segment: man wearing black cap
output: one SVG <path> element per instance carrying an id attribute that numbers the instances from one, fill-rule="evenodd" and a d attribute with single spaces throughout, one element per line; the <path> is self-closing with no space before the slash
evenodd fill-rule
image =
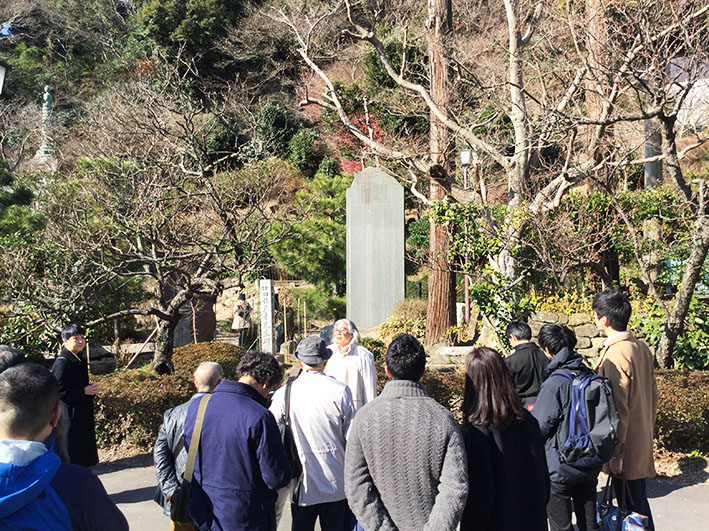
<path id="1" fill-rule="evenodd" d="M 320 337 L 312 336 L 301 341 L 296 351 L 296 357 L 303 370 L 299 376 L 291 385 L 289 417 L 303 470 L 301 478 L 294 482 L 291 499 L 292 527 L 294 531 L 313 531 L 317 517 L 322 529 L 330 531 L 351 531 L 354 524 L 354 518 L 347 504 L 344 488 L 344 462 L 346 441 L 351 422 L 354 417 L 354 408 L 350 390 L 346 385 L 323 373 L 325 366 L 332 353 Z M 270 410 L 278 421 L 285 419 L 285 386 L 275 392 Z"/>

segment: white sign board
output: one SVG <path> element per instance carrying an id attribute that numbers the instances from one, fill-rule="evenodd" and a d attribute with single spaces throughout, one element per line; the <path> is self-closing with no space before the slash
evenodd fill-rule
<path id="1" fill-rule="evenodd" d="M 275 354 L 275 348 L 273 324 L 273 281 L 269 279 L 262 279 L 260 282 L 260 301 L 261 323 L 261 348 L 263 352 L 268 353 Z"/>

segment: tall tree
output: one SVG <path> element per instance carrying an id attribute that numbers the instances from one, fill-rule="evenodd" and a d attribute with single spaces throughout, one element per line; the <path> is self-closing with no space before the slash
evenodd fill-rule
<path id="1" fill-rule="evenodd" d="M 430 345 L 439 341 L 449 326 L 455 324 L 455 275 L 447 263 L 449 251 L 449 237 L 447 229 L 430 220 L 429 254 L 428 301 L 425 342 Z M 451 93 L 447 47 L 452 31 L 452 11 L 451 0 L 429 0 L 426 28 L 431 86 L 431 96 L 436 105 L 445 112 L 449 104 Z M 452 168 L 449 162 L 451 154 L 449 128 L 430 110 L 430 157 L 432 162 L 448 171 Z M 429 198 L 431 202 L 442 200 L 446 195 L 445 189 L 435 181 L 430 184 Z"/>

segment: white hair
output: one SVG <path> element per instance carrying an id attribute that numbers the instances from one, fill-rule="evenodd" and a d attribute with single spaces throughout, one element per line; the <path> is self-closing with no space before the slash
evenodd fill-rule
<path id="1" fill-rule="evenodd" d="M 348 331 L 353 337 L 350 343 L 358 344 L 360 340 L 360 335 L 355 324 L 351 320 L 344 318 L 335 321 L 335 328 L 341 323 L 345 323 L 347 325 Z"/>

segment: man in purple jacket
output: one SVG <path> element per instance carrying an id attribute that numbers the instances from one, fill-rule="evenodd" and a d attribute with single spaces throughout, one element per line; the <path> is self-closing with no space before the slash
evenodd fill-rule
<path id="1" fill-rule="evenodd" d="M 204 530 L 276 531 L 275 506 L 277 495 L 276 490 L 288 484 L 291 478 L 291 471 L 275 420 L 267 408 L 266 395 L 280 385 L 284 372 L 272 355 L 259 352 L 247 352 L 237 366 L 237 381 L 224 379 L 216 388 L 206 409 L 194 472 L 191 498 L 187 508 L 197 528 Z M 185 425 L 184 444 L 188 450 L 191 443 L 200 400 L 194 400 L 189 408 Z"/>

